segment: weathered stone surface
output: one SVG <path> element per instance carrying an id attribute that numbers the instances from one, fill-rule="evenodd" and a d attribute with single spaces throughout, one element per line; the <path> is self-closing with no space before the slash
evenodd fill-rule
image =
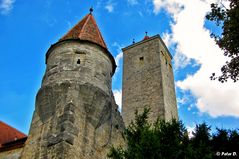
<path id="1" fill-rule="evenodd" d="M 175 93 L 173 71 L 172 72 L 171 56 L 163 42 L 158 35 L 134 44 L 123 49 L 124 56 L 123 57 L 123 90 L 122 94 L 123 98 L 122 104 L 123 112 L 122 112 L 124 120 L 126 127 L 134 118 L 134 114 L 136 109 L 142 111 L 144 107 L 151 107 L 151 111 L 149 119 L 152 121 L 154 121 L 159 117 L 168 121 L 173 118 L 178 118 Z"/>
<path id="2" fill-rule="evenodd" d="M 28 139 L 22 155 L 22 159 L 51 159 L 55 158 L 86 159 L 99 159 L 106 158 L 109 148 L 113 145 L 124 145 L 124 141 L 122 135 L 124 128 L 124 124 L 121 116 L 117 108 L 111 89 L 111 81 L 112 65 L 111 61 L 102 48 L 97 45 L 90 43 L 83 43 L 72 41 L 68 41 L 55 46 L 47 60 L 47 67 L 41 87 L 36 97 L 36 108 L 34 114 Z M 80 63 L 76 62 L 80 59 Z"/>
<path id="3" fill-rule="evenodd" d="M 111 87 L 112 63 L 104 49 L 101 48 L 101 47 L 91 43 L 75 41 L 66 41 L 60 43 L 54 47 L 51 51 L 47 60 L 47 65 L 46 72 L 44 76 L 42 85 L 47 85 L 56 83 L 60 83 L 64 81 L 74 82 L 82 84 L 86 83 L 90 83 L 100 88 L 108 94 L 112 93 L 111 92 Z M 80 64 L 76 63 L 80 58 Z"/>
<path id="4" fill-rule="evenodd" d="M 20 148 L 19 148 L 12 150 L 5 151 L 0 153 L 0 159 L 19 159 L 21 155 L 21 153 L 23 149 L 22 147 Z"/>
<path id="5" fill-rule="evenodd" d="M 52 47 L 48 53 L 46 71 L 42 81 L 42 85 L 36 97 L 36 106 L 27 142 L 22 152 L 21 159 L 100 159 L 105 158 L 111 146 L 125 146 L 123 137 L 124 123 L 116 105 L 111 88 L 111 78 L 113 73 L 114 63 L 105 49 L 93 43 L 85 41 L 68 40 L 59 42 Z M 173 118 L 178 118 L 177 111 L 173 74 L 170 54 L 159 36 L 154 36 L 124 49 L 123 92 L 123 117 L 127 126 L 134 117 L 135 109 L 142 111 L 145 106 L 151 106 L 151 113 L 149 119 L 153 121 L 160 117 L 166 120 L 170 120 Z"/>

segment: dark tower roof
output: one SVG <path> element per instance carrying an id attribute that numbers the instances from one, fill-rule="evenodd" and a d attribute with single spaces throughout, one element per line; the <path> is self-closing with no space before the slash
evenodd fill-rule
<path id="1" fill-rule="evenodd" d="M 97 44 L 107 49 L 106 43 L 105 43 L 103 38 L 98 27 L 94 18 L 92 14 L 90 13 L 89 13 L 65 35 L 58 41 L 61 41 L 69 39 L 75 39 L 86 40 Z"/>

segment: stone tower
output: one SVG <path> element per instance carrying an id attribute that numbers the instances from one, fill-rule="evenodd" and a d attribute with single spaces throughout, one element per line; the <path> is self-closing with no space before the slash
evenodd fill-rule
<path id="1" fill-rule="evenodd" d="M 22 159 L 99 159 L 106 158 L 106 155 L 109 151 L 109 147 L 113 145 L 118 146 L 123 143 L 122 134 L 124 124 L 115 102 L 111 88 L 111 79 L 114 73 L 116 66 L 113 56 L 108 50 L 94 18 L 91 12 L 89 13 L 63 37 L 56 43 L 50 47 L 46 54 L 46 71 L 42 81 L 41 87 L 37 94 L 36 99 L 35 109 L 31 125 L 29 136 L 22 154 Z"/>
<path id="2" fill-rule="evenodd" d="M 159 35 L 154 36 L 150 37 L 146 35 L 142 41 L 135 43 L 123 49 L 123 87 L 122 98 L 123 118 L 126 126 L 134 119 L 134 115 L 136 108 L 140 113 L 144 107 L 150 107 L 151 111 L 149 117 L 149 121 L 155 121 L 158 116 L 162 119 L 168 121 L 173 118 L 178 118 L 176 100 L 175 92 L 174 79 L 171 60 L 173 59 L 167 48 L 162 40 Z"/>

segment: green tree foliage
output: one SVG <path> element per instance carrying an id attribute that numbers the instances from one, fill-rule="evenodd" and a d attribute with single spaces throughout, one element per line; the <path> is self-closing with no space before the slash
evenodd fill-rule
<path id="1" fill-rule="evenodd" d="M 131 123 L 125 131 L 125 137 L 127 145 L 128 146 L 124 149 L 120 147 L 116 148 L 112 147 L 108 156 L 109 158 L 118 159 L 192 159 L 190 158 L 199 159 L 206 159 L 219 158 L 215 155 L 217 151 L 218 152 L 238 152 L 239 142 L 239 133 L 235 130 L 231 131 L 222 129 L 217 129 L 216 133 L 212 135 L 210 133 L 210 127 L 204 123 L 196 125 L 192 138 L 188 138 L 188 133 L 181 121 L 174 120 L 167 122 L 158 119 L 155 123 L 151 124 L 148 121 L 149 109 L 145 109 L 141 115 L 136 110 L 135 117 L 135 121 Z"/>
<path id="2" fill-rule="evenodd" d="M 204 123 L 203 123 L 199 125 L 196 125 L 195 131 L 193 133 L 193 137 L 192 137 L 190 142 L 192 146 L 194 154 L 193 154 L 195 159 L 202 159 L 200 158 L 208 159 L 212 158 L 213 155 L 210 144 L 210 127 L 208 126 Z"/>
<path id="3" fill-rule="evenodd" d="M 214 152 L 237 152 L 238 154 L 239 142 L 239 135 L 237 131 L 235 130 L 229 131 L 231 130 L 222 129 L 218 129 L 217 127 L 217 131 L 213 136 L 211 141 L 211 145 L 212 147 Z M 228 158 L 232 158 L 230 157 L 228 156 Z"/>
<path id="4" fill-rule="evenodd" d="M 112 148 L 108 156 L 115 159 L 172 159 L 181 158 L 185 152 L 182 142 L 188 142 L 188 137 L 187 132 L 182 123 L 175 120 L 169 123 L 161 120 L 157 120 L 153 125 L 149 124 L 148 117 L 149 109 L 144 109 L 143 113 L 139 114 L 136 110 L 135 117 L 135 121 L 131 123 L 125 132 L 126 139 L 127 143 L 127 149 L 123 150 L 122 148 Z"/>
<path id="5" fill-rule="evenodd" d="M 224 55 L 228 57 L 230 59 L 222 66 L 221 71 L 222 75 L 218 76 L 213 73 L 211 77 L 213 80 L 217 79 L 221 82 L 225 82 L 229 79 L 232 79 L 235 83 L 239 78 L 239 0 L 222 0 L 221 2 L 211 4 L 211 12 L 206 15 L 206 18 L 211 21 L 215 22 L 217 26 L 222 28 L 222 33 L 221 35 L 217 35 L 213 33 L 211 35 L 215 40 L 218 46 L 224 51 Z M 229 8 L 227 8 L 223 5 L 222 1 L 226 3 L 226 1 L 230 3 Z"/>
<path id="6" fill-rule="evenodd" d="M 227 147 L 229 143 L 228 144 L 229 138 L 228 131 L 224 129 L 217 129 L 217 133 L 213 135 L 212 142 L 212 144 L 211 142 L 214 151 L 224 152 L 228 152 L 227 149 L 228 151 L 228 147 Z"/>

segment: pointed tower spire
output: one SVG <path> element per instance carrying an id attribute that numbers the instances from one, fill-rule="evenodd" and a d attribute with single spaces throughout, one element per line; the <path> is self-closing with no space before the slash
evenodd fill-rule
<path id="1" fill-rule="evenodd" d="M 93 10 L 92 6 L 89 11 L 91 12 L 88 14 L 77 24 L 65 35 L 58 41 L 61 41 L 69 39 L 77 39 L 89 41 L 97 44 L 107 49 L 106 43 L 105 43 L 103 38 L 98 27 L 94 18 L 92 14 Z"/>

